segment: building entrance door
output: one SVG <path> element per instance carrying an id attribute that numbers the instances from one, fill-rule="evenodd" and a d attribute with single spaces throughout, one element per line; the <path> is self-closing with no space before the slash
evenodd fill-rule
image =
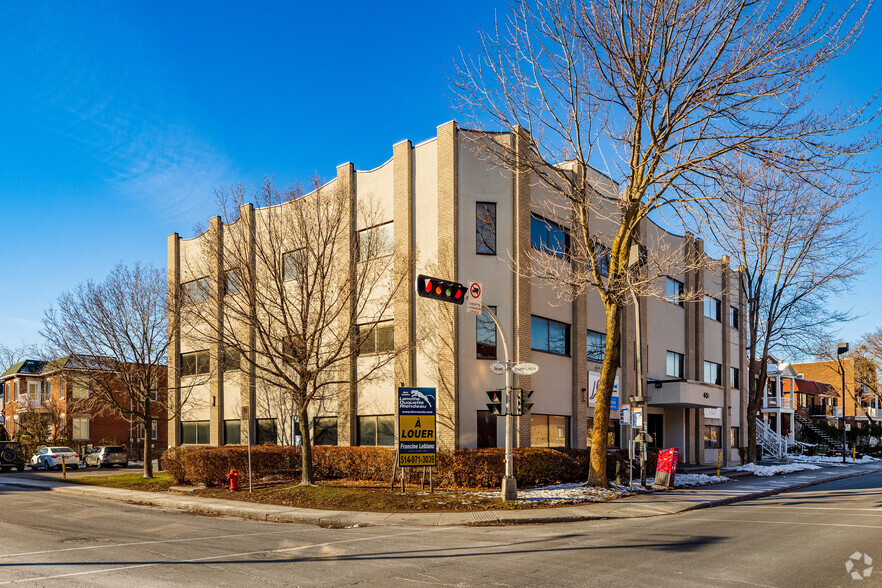
<path id="1" fill-rule="evenodd" d="M 663 425 L 663 414 L 657 414 L 649 413 L 647 423 L 647 432 L 651 435 L 653 440 L 650 446 L 657 448 L 664 448 Z"/>

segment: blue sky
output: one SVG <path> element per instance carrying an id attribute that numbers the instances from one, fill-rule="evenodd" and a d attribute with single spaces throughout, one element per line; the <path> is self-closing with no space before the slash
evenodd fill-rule
<path id="1" fill-rule="evenodd" d="M 0 124 L 3 140 L 0 144 L 0 248 L 6 275 L 0 294 L 0 343 L 36 342 L 43 312 L 63 292 L 88 279 L 102 280 L 116 263 L 143 261 L 166 267 L 166 236 L 174 231 L 190 237 L 193 227 L 215 213 L 214 188 L 236 182 L 259 183 L 266 174 L 283 184 L 317 174 L 332 178 L 338 164 L 352 160 L 359 169 L 371 169 L 391 157 L 392 144 L 406 138 L 418 142 L 434 135 L 435 127 L 455 117 L 446 94 L 443 68 L 449 68 L 460 47 L 474 51 L 477 28 L 492 24 L 495 9 L 507 2 L 388 2 L 384 3 L 218 2 L 29 2 L 0 3 Z M 829 75 L 825 99 L 866 99 L 882 81 L 878 39 L 882 36 L 882 16 L 876 7 L 861 42 Z M 875 270 L 839 303 L 867 316 L 843 329 L 843 337 L 851 338 L 882 324 L 879 270 Z M 880 189 L 865 196 L 867 233 L 882 225 Z"/>

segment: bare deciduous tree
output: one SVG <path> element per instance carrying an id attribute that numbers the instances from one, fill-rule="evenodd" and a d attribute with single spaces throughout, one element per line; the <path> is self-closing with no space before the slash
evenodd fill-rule
<path id="1" fill-rule="evenodd" d="M 866 270 L 870 248 L 860 228 L 861 216 L 855 209 L 855 200 L 863 192 L 864 182 L 859 175 L 849 181 L 828 179 L 809 172 L 791 175 L 766 167 L 740 165 L 732 165 L 729 182 L 723 183 L 716 215 L 709 217 L 708 238 L 730 254 L 742 270 L 741 286 L 746 298 L 748 353 L 748 385 L 747 426 L 748 454 L 751 461 L 756 461 L 756 416 L 761 407 L 767 380 L 766 366 L 771 354 L 806 355 L 829 337 L 832 329 L 851 317 L 831 304 L 831 298 L 847 289 L 850 281 Z"/>
<path id="2" fill-rule="evenodd" d="M 314 484 L 310 422 L 322 406 L 332 408 L 342 389 L 388 376 L 386 369 L 408 346 L 393 340 L 391 317 L 391 304 L 399 288 L 404 287 L 409 272 L 396 271 L 391 232 L 378 206 L 367 197 L 354 204 L 348 192 L 335 184 L 323 186 L 316 178 L 308 195 L 298 186 L 280 192 L 269 181 L 251 194 L 241 187 L 219 192 L 224 233 L 222 251 L 217 250 L 221 240 L 205 239 L 201 259 L 222 260 L 226 284 L 220 290 L 221 301 L 212 296 L 206 303 L 185 305 L 181 308 L 182 324 L 190 337 L 217 344 L 226 358 L 231 354 L 252 374 L 259 388 L 281 392 L 298 418 L 302 433 L 302 485 Z M 257 205 L 250 225 L 240 221 L 242 207 L 251 198 Z"/>
<path id="3" fill-rule="evenodd" d="M 606 485 L 606 453 L 611 393 L 620 355 L 621 310 L 628 304 L 632 284 L 629 257 L 643 221 L 655 211 L 669 211 L 673 219 L 687 208 L 702 209 L 727 170 L 717 164 L 721 158 L 737 156 L 770 163 L 792 174 L 809 167 L 821 175 L 846 166 L 851 155 L 866 151 L 878 142 L 875 133 L 863 134 L 851 144 L 840 140 L 841 132 L 859 126 L 876 114 L 867 106 L 825 113 L 809 104 L 825 67 L 854 43 L 864 21 L 852 5 L 840 14 L 812 3 L 699 0 L 687 3 L 665 1 L 623 2 L 581 0 L 548 0 L 544 2 L 517 2 L 506 25 L 481 35 L 482 51 L 477 59 L 463 57 L 449 83 L 459 109 L 469 124 L 479 129 L 514 129 L 519 139 L 509 146 L 501 142 L 494 149 L 504 166 L 522 178 L 555 194 L 569 221 L 573 263 L 542 275 L 568 296 L 597 289 L 606 312 L 606 350 L 597 393 L 589 484 Z M 613 190 L 606 190 L 591 164 L 610 162 Z M 599 215 L 612 221 L 612 228 L 604 233 Z"/>
<path id="4" fill-rule="evenodd" d="M 132 268 L 122 265 L 117 265 L 102 283 L 89 281 L 60 296 L 56 304 L 45 313 L 42 334 L 58 356 L 69 356 L 70 376 L 86 386 L 99 404 L 115 411 L 131 422 L 139 423 L 143 431 L 144 478 L 153 476 L 151 433 L 154 421 L 170 416 L 164 390 L 166 355 L 168 345 L 167 278 L 163 272 L 149 265 L 135 264 Z"/>

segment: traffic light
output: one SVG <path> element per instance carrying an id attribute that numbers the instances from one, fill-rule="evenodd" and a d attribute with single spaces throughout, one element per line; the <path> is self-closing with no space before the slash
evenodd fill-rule
<path id="1" fill-rule="evenodd" d="M 466 298 L 467 288 L 459 283 L 422 275 L 417 276 L 417 292 L 419 296 L 456 304 L 463 304 Z"/>
<path id="2" fill-rule="evenodd" d="M 514 414 L 518 416 L 522 416 L 528 413 L 533 406 L 534 403 L 528 402 L 533 392 L 532 390 L 527 390 L 519 389 L 515 396 L 515 407 Z"/>
<path id="3" fill-rule="evenodd" d="M 493 390 L 489 391 L 485 391 L 491 402 L 486 405 L 491 414 L 498 416 L 504 414 L 503 404 L 504 406 L 504 394 L 502 390 Z"/>

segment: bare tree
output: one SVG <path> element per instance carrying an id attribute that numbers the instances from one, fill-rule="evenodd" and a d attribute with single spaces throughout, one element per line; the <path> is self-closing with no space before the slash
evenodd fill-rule
<path id="1" fill-rule="evenodd" d="M 814 351 L 815 358 L 826 368 L 840 386 L 845 372 L 845 389 L 841 392 L 843 416 L 845 415 L 845 397 L 851 398 L 856 407 L 855 415 L 859 416 L 860 411 L 870 424 L 876 424 L 876 415 L 871 414 L 864 398 L 874 396 L 882 400 L 882 392 L 879 387 L 878 378 L 878 371 L 882 361 L 882 330 L 877 330 L 867 334 L 840 357 L 844 363 L 840 366 L 838 350 L 838 344 L 832 339 L 821 341 Z M 849 369 L 848 361 L 852 362 Z"/>
<path id="2" fill-rule="evenodd" d="M 166 354 L 168 345 L 167 280 L 163 272 L 149 265 L 135 264 L 132 268 L 122 265 L 117 265 L 102 283 L 89 281 L 60 296 L 56 305 L 45 313 L 42 334 L 59 356 L 70 356 L 67 365 L 70 376 L 89 388 L 89 393 L 101 405 L 112 409 L 131 422 L 140 423 L 143 433 L 144 478 L 153 477 L 151 432 L 155 421 L 170 417 L 164 390 Z"/>
<path id="3" fill-rule="evenodd" d="M 850 318 L 848 313 L 837 309 L 831 303 L 831 298 L 847 289 L 851 280 L 866 270 L 871 249 L 860 229 L 861 216 L 855 208 L 855 201 L 865 188 L 863 177 L 827 178 L 809 171 L 790 175 L 768 167 L 738 164 L 730 166 L 729 181 L 723 183 L 716 215 L 709 217 L 708 239 L 730 254 L 742 270 L 741 286 L 745 295 L 747 309 L 748 371 L 747 438 L 749 460 L 756 461 L 756 416 L 761 407 L 767 380 L 766 367 L 771 354 L 806 355 L 830 337 L 831 330 Z"/>
<path id="4" fill-rule="evenodd" d="M 876 114 L 866 106 L 825 113 L 809 104 L 825 66 L 849 49 L 860 31 L 864 17 L 851 5 L 842 14 L 808 2 L 722 0 L 620 2 L 581 0 L 549 0 L 535 3 L 524 0 L 515 5 L 506 24 L 481 35 L 482 51 L 477 58 L 463 57 L 449 83 L 459 111 L 477 129 L 514 129 L 518 138 L 511 146 L 500 141 L 494 148 L 503 165 L 519 177 L 554 194 L 567 216 L 573 262 L 564 268 L 539 265 L 538 273 L 570 297 L 596 288 L 605 307 L 607 337 L 597 396 L 589 484 L 607 485 L 605 467 L 610 400 L 620 353 L 621 310 L 628 304 L 632 284 L 629 258 L 643 221 L 655 211 L 677 213 L 704 207 L 727 170 L 717 164 L 721 158 L 739 156 L 754 161 L 772 162 L 776 168 L 795 173 L 808 166 L 818 173 L 829 173 L 848 165 L 851 155 L 864 152 L 877 143 L 876 133 L 863 134 L 851 144 L 840 141 L 841 132 L 865 123 Z M 590 164 L 607 167 L 613 162 L 611 192 Z"/>
<path id="5" fill-rule="evenodd" d="M 4 344 L 0 344 L 0 368 L 4 371 L 26 359 L 37 359 L 45 357 L 44 352 L 40 349 L 38 345 L 22 342 L 15 346 L 9 346 Z"/>
<path id="6" fill-rule="evenodd" d="M 308 195 L 299 185 L 280 192 L 270 181 L 251 193 L 240 187 L 219 192 L 224 239 L 204 239 L 203 259 L 222 260 L 225 285 L 217 290 L 222 299 L 211 298 L 207 303 L 184 305 L 181 309 L 182 323 L 191 338 L 216 343 L 226 359 L 247 368 L 262 389 L 282 392 L 297 416 L 302 430 L 302 485 L 314 484 L 310 420 L 324 406 L 333 407 L 342 390 L 389 375 L 386 369 L 408 346 L 393 340 L 391 317 L 391 303 L 410 273 L 396 271 L 392 235 L 379 207 L 367 197 L 355 204 L 346 190 L 335 184 L 323 186 L 316 178 Z M 242 221 L 241 210 L 249 198 L 259 206 L 251 214 L 251 224 Z"/>

